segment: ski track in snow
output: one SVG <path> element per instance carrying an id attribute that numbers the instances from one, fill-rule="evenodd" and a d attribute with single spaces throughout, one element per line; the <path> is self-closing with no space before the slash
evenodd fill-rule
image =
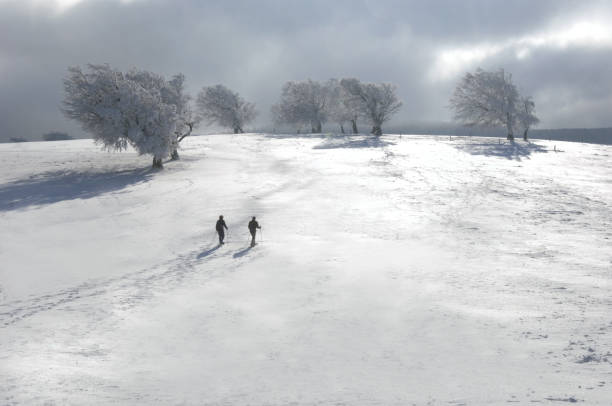
<path id="1" fill-rule="evenodd" d="M 116 309 L 124 310 L 137 305 L 143 300 L 150 299 L 156 291 L 167 291 L 180 284 L 196 270 L 196 265 L 203 263 L 205 259 L 209 261 L 220 256 L 238 258 L 245 250 L 240 250 L 234 254 L 228 253 L 220 255 L 216 252 L 219 247 L 215 245 L 202 252 L 199 250 L 191 251 L 163 264 L 115 278 L 104 280 L 87 282 L 72 288 L 64 289 L 54 293 L 0 304 L 0 324 L 6 327 L 38 313 L 50 310 L 71 311 L 79 311 L 79 304 L 74 302 L 90 299 L 84 306 L 92 306 L 91 299 L 102 296 L 95 306 L 110 302 Z M 211 272 L 206 275 L 210 278 L 220 276 Z M 90 309 L 86 307 L 81 310 L 86 312 Z"/>
<path id="2" fill-rule="evenodd" d="M 11 256 L 10 247 L 0 247 L 4 269 L 0 283 L 0 345 L 2 403 L 9 404 L 277 404 L 353 405 L 559 403 L 607 404 L 612 367 L 612 244 L 611 147 L 561 143 L 563 152 L 551 154 L 550 143 L 503 145 L 488 139 L 446 141 L 445 137 L 386 137 L 375 141 L 362 137 L 303 137 L 248 135 L 188 139 L 179 162 L 169 163 L 163 173 L 150 175 L 131 168 L 134 154 L 113 154 L 110 162 L 83 141 L 68 144 L 73 151 L 62 151 L 59 144 L 39 143 L 41 155 L 31 146 L 6 146 L 13 159 L 44 168 L 44 172 L 31 174 L 27 165 L 14 165 L 6 173 L 0 195 L 11 200 L 0 212 L 8 227 L 2 241 L 30 227 L 73 227 L 99 215 L 103 223 L 86 228 L 111 250 L 120 239 L 137 257 L 119 258 L 108 276 L 104 264 L 92 266 L 89 274 L 68 274 L 57 281 L 45 273 L 38 274 L 55 289 L 19 281 L 20 271 L 37 273 L 22 256 Z M 211 226 L 190 228 L 196 215 L 211 223 L 221 209 L 231 221 L 227 245 L 217 248 Z M 245 225 L 252 212 L 264 221 L 265 242 L 250 250 Z M 138 214 L 161 205 L 161 226 Z M 130 228 L 155 236 L 149 246 L 136 238 Z M 63 180 L 80 185 L 49 195 Z M 50 245 L 38 249 L 59 263 L 71 257 L 53 258 Z M 80 241 L 67 235 L 63 237 L 78 254 Z M 166 240 L 159 231 L 178 222 Z M 100 188 L 97 181 L 112 178 L 111 188 Z M 118 177 L 104 174 L 104 166 L 112 172 L 129 174 Z M 137 258 L 139 249 L 151 254 L 147 260 Z M 75 162 L 73 150 L 86 154 Z M 83 255 L 96 253 L 83 244 Z M 45 212 L 58 217 L 48 222 Z M 31 215 L 31 224 L 21 225 Z"/>

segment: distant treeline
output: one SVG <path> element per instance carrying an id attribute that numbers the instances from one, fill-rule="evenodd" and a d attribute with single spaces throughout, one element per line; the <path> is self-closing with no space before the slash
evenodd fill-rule
<path id="1" fill-rule="evenodd" d="M 571 128 L 569 129 L 532 129 L 530 132 L 530 138 L 536 139 L 591 143 L 598 144 L 612 145 L 612 128 L 593 128 L 587 129 Z M 429 126 L 428 125 L 388 126 L 386 130 L 390 133 L 407 134 L 442 135 L 473 136 L 498 137 L 506 137 L 505 129 L 497 128 L 488 129 L 474 127 L 474 128 L 441 124 Z"/>
<path id="2" fill-rule="evenodd" d="M 54 141 L 71 140 L 75 138 L 63 132 L 53 131 L 42 135 L 42 140 L 47 141 Z M 16 143 L 20 142 L 37 141 L 35 140 L 30 140 L 23 137 L 10 137 L 8 141 L 0 141 L 1 142 L 7 142 Z"/>
<path id="3" fill-rule="evenodd" d="M 612 145 L 612 128 L 601 128 L 581 129 L 577 128 L 575 129 L 534 129 L 530 131 L 531 138 L 536 139 L 591 143 L 595 144 Z M 506 135 L 503 129 L 485 129 L 477 128 L 455 127 L 451 125 L 436 125 L 430 126 L 420 125 L 392 126 L 388 127 L 386 132 L 390 134 L 412 134 L 435 135 L 475 136 L 494 137 L 505 137 Z M 274 133 L 285 132 L 277 128 L 265 127 L 267 128 L 258 128 L 253 132 L 270 133 Z M 8 140 L 0 141 L 1 142 L 24 142 L 29 140 L 19 137 L 13 137 Z M 336 127 L 331 127 L 323 129 L 327 131 L 337 132 Z M 206 133 L 217 133 L 214 131 L 210 131 Z"/>
<path id="4" fill-rule="evenodd" d="M 599 144 L 612 145 L 612 128 L 598 128 L 594 129 L 537 129 L 531 131 L 531 138 L 579 142 L 583 142 Z"/>
<path id="5" fill-rule="evenodd" d="M 388 125 L 385 132 L 389 134 L 410 134 L 433 135 L 474 136 L 489 137 L 506 137 L 505 129 L 499 128 L 494 128 L 488 129 L 476 127 L 472 128 L 442 123 L 440 124 L 410 125 Z M 537 139 L 592 143 L 597 144 L 612 145 L 612 128 L 592 128 L 588 129 L 572 128 L 570 129 L 532 129 L 530 132 L 530 138 Z M 267 127 L 263 128 L 259 128 L 253 132 L 271 133 L 282 133 L 288 129 L 282 128 L 274 128 Z M 334 126 L 325 126 L 324 131 L 335 133 L 340 131 Z"/>

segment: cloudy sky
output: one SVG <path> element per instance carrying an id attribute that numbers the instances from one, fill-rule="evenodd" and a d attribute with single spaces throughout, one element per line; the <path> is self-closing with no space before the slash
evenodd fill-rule
<path id="1" fill-rule="evenodd" d="M 270 105 L 277 100 L 282 84 L 288 80 L 355 77 L 372 82 L 393 82 L 405 104 L 394 123 L 449 122 L 448 98 L 461 75 L 478 67 L 491 70 L 503 67 L 510 72 L 521 91 L 534 97 L 542 128 L 585 127 L 612 127 L 612 1 L 514 0 L 459 0 L 407 1 L 361 0 L 309 1 L 227 0 L 223 1 L 169 0 L 0 0 L 0 141 L 15 136 L 38 140 L 43 133 L 55 130 L 65 131 L 76 137 L 84 136 L 80 128 L 63 117 L 59 109 L 63 97 L 62 82 L 67 66 L 91 63 L 107 63 L 122 70 L 137 67 L 169 76 L 179 72 L 185 73 L 189 90 L 193 95 L 203 86 L 223 83 L 257 104 L 260 113 L 259 126 L 268 123 Z"/>

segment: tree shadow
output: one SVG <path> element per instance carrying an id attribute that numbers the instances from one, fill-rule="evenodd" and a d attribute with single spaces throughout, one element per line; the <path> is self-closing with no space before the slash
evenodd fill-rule
<path id="1" fill-rule="evenodd" d="M 210 255 L 216 251 L 221 247 L 221 244 L 219 244 L 211 248 L 210 248 L 198 254 L 197 259 L 205 258 L 206 257 Z"/>
<path id="2" fill-rule="evenodd" d="M 504 158 L 519 161 L 525 158 L 529 158 L 532 153 L 545 153 L 549 152 L 546 147 L 533 143 L 506 142 L 496 144 L 483 142 L 485 143 L 475 143 L 453 144 L 455 148 L 464 152 L 474 155 L 480 155 Z"/>
<path id="3" fill-rule="evenodd" d="M 263 137 L 274 139 L 295 139 L 300 138 L 321 139 L 331 136 L 327 133 L 279 133 L 271 134 L 261 134 L 265 136 Z"/>
<path id="4" fill-rule="evenodd" d="M 350 148 L 380 148 L 396 144 L 393 142 L 383 140 L 379 137 L 371 136 L 344 136 L 340 137 L 329 138 L 322 143 L 313 147 L 313 149 L 327 149 Z"/>
<path id="5" fill-rule="evenodd" d="M 148 182 L 156 171 L 149 169 L 132 169 L 113 172 L 92 172 L 54 171 L 41 173 L 22 179 L 0 185 L 0 212 L 20 209 L 29 207 L 46 205 L 68 200 L 93 198 L 102 194 L 121 190 L 131 185 Z"/>
<path id="6" fill-rule="evenodd" d="M 249 253 L 249 251 L 253 248 L 250 246 L 246 248 L 234 254 L 233 253 L 233 258 L 239 258 L 243 256 L 244 256 Z"/>

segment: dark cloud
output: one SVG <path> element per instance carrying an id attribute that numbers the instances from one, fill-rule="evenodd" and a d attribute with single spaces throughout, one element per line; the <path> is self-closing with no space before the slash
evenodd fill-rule
<path id="1" fill-rule="evenodd" d="M 587 127 L 610 126 L 612 78 L 612 37 L 597 24 L 612 16 L 612 6 L 604 1 L 518 0 L 510 2 L 505 0 L 369 1 L 210 1 L 84 0 L 61 11 L 44 1 L 31 0 L 15 1 L 0 0 L 0 140 L 19 135 L 34 139 L 51 130 L 67 131 L 76 136 L 82 136 L 76 124 L 67 122 L 59 111 L 62 95 L 62 82 L 67 66 L 105 62 L 122 69 L 137 67 L 167 75 L 182 72 L 186 75 L 190 92 L 194 95 L 201 86 L 223 83 L 256 103 L 261 113 L 259 124 L 266 125 L 270 105 L 275 102 L 284 81 L 307 78 L 358 77 L 365 81 L 395 82 L 405 105 L 395 122 L 446 121 L 451 117 L 446 107 L 449 96 L 460 75 L 479 66 L 489 69 L 503 67 L 513 73 L 515 81 L 525 92 L 534 96 L 543 127 Z M 588 25 L 593 22 L 594 32 L 571 32 L 561 35 L 555 34 L 579 23 Z"/>

